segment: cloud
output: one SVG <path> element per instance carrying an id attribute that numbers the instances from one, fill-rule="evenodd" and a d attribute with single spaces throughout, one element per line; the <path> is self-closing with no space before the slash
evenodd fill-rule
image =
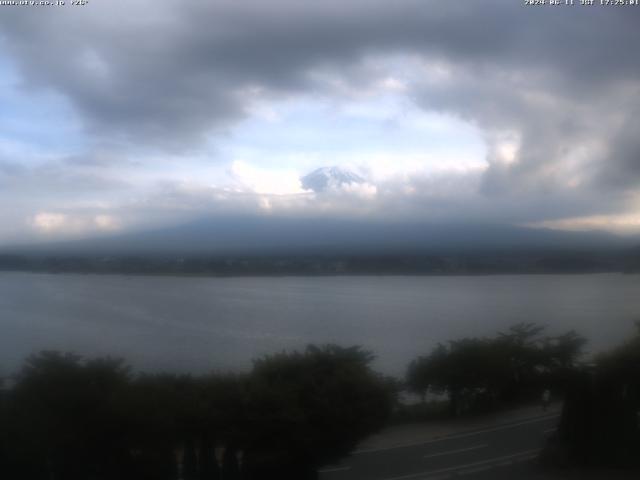
<path id="1" fill-rule="evenodd" d="M 611 231 L 621 234 L 637 234 L 640 230 L 640 215 L 636 214 L 615 214 L 611 215 L 598 215 L 573 218 L 564 218 L 560 220 L 553 220 L 538 222 L 532 222 L 529 226 L 539 228 L 539 227 L 555 229 L 580 231 L 605 229 Z"/>
<path id="2" fill-rule="evenodd" d="M 189 3 L 134 1 L 97 2 L 83 12 L 60 8 L 44 17 L 41 12 L 6 8 L 0 24 L 11 47 L 8 51 L 20 67 L 26 86 L 52 88 L 62 93 L 85 119 L 87 129 L 103 140 L 118 139 L 184 148 L 247 114 L 256 98 L 304 93 L 312 89 L 333 89 L 313 74 L 325 71 L 343 83 L 389 83 L 390 71 L 371 79 L 358 70 L 366 57 L 404 52 L 436 62 L 442 58 L 474 70 L 500 70 L 505 91 L 518 86 L 522 78 L 530 75 L 542 82 L 554 80 L 552 91 L 569 90 L 562 83 L 586 88 L 596 81 L 619 81 L 618 74 L 637 74 L 638 66 L 630 49 L 619 48 L 614 55 L 603 44 L 632 45 L 636 38 L 629 13 L 578 9 L 537 13 L 503 1 L 486 0 L 462 7 L 431 1 L 402 0 L 393 4 L 380 0 L 338 2 L 334 0 L 311 5 L 285 0 L 265 1 Z M 584 44 L 585 31 L 599 35 L 600 42 Z M 393 85 L 404 85 L 404 80 L 394 77 Z"/>
<path id="3" fill-rule="evenodd" d="M 33 225 L 35 228 L 44 232 L 49 232 L 58 230 L 68 228 L 69 220 L 67 216 L 59 213 L 43 212 L 36 214 L 32 221 Z"/>
<path id="4" fill-rule="evenodd" d="M 232 162 L 229 172 L 234 182 L 235 188 L 246 192 L 283 195 L 303 193 L 300 181 L 296 172 L 284 170 L 274 171 L 262 168 L 258 168 L 246 162 L 240 160 L 236 160 Z"/>
<path id="5" fill-rule="evenodd" d="M 120 226 L 119 220 L 112 215 L 104 214 L 96 215 L 76 214 L 53 212 L 38 212 L 31 220 L 32 227 L 38 232 L 45 235 L 65 238 L 69 238 L 87 233 L 104 232 L 111 232 L 119 230 Z"/>
<path id="6" fill-rule="evenodd" d="M 430 0 L 272 1 L 161 2 L 112 0 L 95 2 L 83 9 L 3 9 L 0 28 L 12 80 L 2 85 L 24 99 L 35 93 L 51 119 L 38 113 L 32 101 L 15 102 L 3 125 L 20 109 L 22 128 L 0 138 L 0 200 L 17 205 L 13 212 L 2 212 L 0 220 L 34 219 L 30 226 L 40 231 L 97 231 L 110 223 L 94 220 L 101 215 L 114 215 L 120 228 L 146 224 L 148 216 L 173 222 L 183 215 L 256 211 L 272 214 L 405 216 L 552 225 L 613 225 L 607 220 L 634 214 L 640 178 L 640 140 L 633 128 L 640 109 L 640 67 L 634 47 L 639 40 L 640 9 L 591 7 L 526 8 L 519 2 L 492 0 L 459 3 Z M 358 166 L 367 182 L 316 195 L 302 192 L 298 178 L 316 168 L 335 164 Z M 485 145 L 454 152 L 438 147 L 434 131 L 459 127 L 461 145 L 476 135 Z M 74 125 L 61 131 L 64 141 L 41 143 L 24 116 L 39 119 L 37 126 Z M 321 105 L 330 120 L 320 121 L 317 110 L 300 108 L 292 126 L 290 105 Z M 237 135 L 249 123 L 265 130 L 264 138 Z M 411 143 L 419 131 L 433 138 L 423 144 Z M 441 141 L 454 146 L 458 140 L 448 132 Z M 325 139 L 326 148 L 320 149 L 317 138 Z M 396 134 L 410 130 L 414 138 Z M 55 143 L 55 155 L 46 152 Z"/>

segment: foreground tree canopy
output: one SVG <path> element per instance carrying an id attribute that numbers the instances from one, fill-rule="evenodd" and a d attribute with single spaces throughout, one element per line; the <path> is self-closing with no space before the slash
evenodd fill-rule
<path id="1" fill-rule="evenodd" d="M 14 387 L 1 395 L 0 466 L 8 478 L 31 479 L 176 479 L 259 478 L 314 478 L 318 467 L 347 455 L 360 439 L 381 427 L 391 412 L 394 395 L 389 383 L 370 369 L 372 354 L 357 347 L 345 348 L 329 345 L 321 347 L 309 346 L 304 352 L 282 353 L 257 359 L 251 373 L 246 375 L 210 375 L 198 377 L 162 374 L 134 376 L 122 361 L 108 358 L 83 361 L 78 355 L 44 352 L 29 358 L 17 376 Z"/>
<path id="2" fill-rule="evenodd" d="M 586 341 L 573 331 L 553 337 L 543 335 L 544 327 L 529 323 L 512 326 L 508 331 L 491 338 L 465 338 L 450 342 L 446 345 L 440 344 L 428 355 L 417 358 L 409 365 L 406 378 L 408 387 L 413 391 L 424 396 L 428 391 L 448 395 L 452 415 L 459 415 L 465 411 L 487 409 L 495 406 L 497 402 L 511 402 L 529 399 L 539 394 L 543 389 L 558 387 L 579 356 Z"/>
<path id="3" fill-rule="evenodd" d="M 636 335 L 618 347 L 599 355 L 594 363 L 574 370 L 568 379 L 566 396 L 558 432 L 546 453 L 547 457 L 557 463 L 597 466 L 631 466 L 640 467 L 640 322 L 638 322 Z"/>
<path id="4" fill-rule="evenodd" d="M 318 468 L 348 455 L 360 440 L 385 425 L 395 404 L 396 382 L 376 374 L 371 368 L 372 354 L 358 347 L 323 346 L 265 356 L 257 360 L 248 374 L 214 374 L 199 376 L 164 374 L 134 374 L 122 360 L 110 358 L 84 360 L 73 353 L 43 352 L 28 358 L 10 386 L 0 384 L 0 466 L 3 476 L 24 480 L 122 480 L 289 479 L 315 479 Z M 533 324 L 518 324 L 492 338 L 465 338 L 437 346 L 431 353 L 412 362 L 407 371 L 407 385 L 417 393 L 435 392 L 446 395 L 452 415 L 538 397 L 544 388 L 564 393 L 566 397 L 558 434 L 544 455 L 563 462 L 615 465 L 635 464 L 640 456 L 640 334 L 619 347 L 599 356 L 594 364 L 577 363 L 585 340 L 573 332 L 553 337 L 544 335 L 544 328 Z"/>

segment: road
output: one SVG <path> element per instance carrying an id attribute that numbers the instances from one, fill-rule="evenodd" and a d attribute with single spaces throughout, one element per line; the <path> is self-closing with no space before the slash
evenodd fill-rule
<path id="1" fill-rule="evenodd" d="M 452 477 L 463 477 L 470 480 L 526 478 L 533 468 L 533 461 L 542 447 L 546 438 L 554 431 L 558 420 L 557 413 L 539 417 L 526 419 L 509 424 L 490 427 L 479 430 L 461 433 L 429 441 L 386 448 L 356 451 L 352 456 L 344 460 L 341 464 L 320 470 L 320 480 L 442 480 Z"/>

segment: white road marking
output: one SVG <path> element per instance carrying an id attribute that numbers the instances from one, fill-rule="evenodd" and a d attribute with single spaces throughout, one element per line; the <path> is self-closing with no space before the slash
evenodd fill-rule
<path id="1" fill-rule="evenodd" d="M 487 447 L 489 445 L 487 444 L 481 444 L 483 445 L 479 445 L 471 447 L 447 451 L 433 454 L 426 455 L 422 458 L 429 458 L 460 453 Z"/>
<path id="2" fill-rule="evenodd" d="M 559 416 L 559 414 L 552 414 L 543 417 L 539 417 L 515 423 L 494 427 L 458 434 L 454 434 L 445 436 L 431 440 L 406 443 L 387 447 L 364 449 L 354 451 L 351 455 L 357 455 L 377 452 L 409 447 L 423 445 L 445 441 L 473 436 L 484 433 L 487 433 L 512 428 L 523 425 L 533 423 L 549 420 Z"/>
<path id="3" fill-rule="evenodd" d="M 432 475 L 439 475 L 448 472 L 458 472 L 476 467 L 484 466 L 488 466 L 506 461 L 508 459 L 513 459 L 513 461 L 522 461 L 532 459 L 540 450 L 538 449 L 519 452 L 514 454 L 497 457 L 464 465 L 461 465 L 434 470 L 387 478 L 382 480 L 406 480 L 420 477 L 424 480 L 428 479 L 433 480 Z"/>
<path id="4" fill-rule="evenodd" d="M 351 467 L 347 466 L 345 467 L 341 467 L 329 468 L 318 470 L 318 473 L 329 473 L 343 471 L 347 471 L 351 469 Z"/>

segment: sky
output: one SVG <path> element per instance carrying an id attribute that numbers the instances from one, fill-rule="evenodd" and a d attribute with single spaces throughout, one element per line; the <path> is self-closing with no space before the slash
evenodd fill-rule
<path id="1" fill-rule="evenodd" d="M 485 222 L 575 230 L 601 229 L 618 233 L 640 233 L 640 137 L 637 130 L 640 107 L 640 6 L 525 5 L 524 0 L 473 0 L 454 2 L 423 0 L 268 0 L 157 1 L 143 0 L 89 0 L 86 5 L 0 5 L 0 245 L 120 233 L 183 223 L 194 219 L 251 215 L 303 218 L 325 217 L 436 222 Z M 305 189 L 300 179 L 316 169 L 332 165 L 357 175 L 359 182 L 336 182 L 321 190 Z"/>

